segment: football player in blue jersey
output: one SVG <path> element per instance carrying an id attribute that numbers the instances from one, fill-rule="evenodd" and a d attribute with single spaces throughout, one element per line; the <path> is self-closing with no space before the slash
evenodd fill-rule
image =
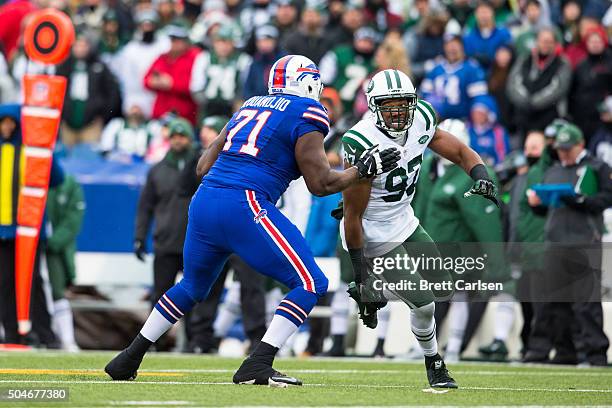
<path id="1" fill-rule="evenodd" d="M 306 319 L 319 298 L 327 292 L 328 280 L 315 262 L 314 258 L 299 230 L 274 206 L 291 181 L 303 176 L 309 191 L 318 196 L 336 193 L 364 179 L 395 169 L 401 153 L 394 147 L 380 151 L 376 145 L 369 148 L 354 165 L 343 171 L 331 170 L 325 154 L 323 140 L 329 129 L 329 118 L 319 99 L 323 87 L 317 66 L 305 56 L 289 55 L 278 60 L 271 69 L 269 79 L 269 95 L 252 97 L 236 112 L 198 163 L 197 172 L 204 179 L 191 201 L 184 250 L 184 277 L 162 296 L 134 341 L 104 368 L 113 380 L 133 380 L 145 353 L 153 343 L 196 304 L 205 298 L 229 255 L 235 253 L 256 270 L 277 280 L 291 289 L 279 305 L 265 335 L 232 378 L 235 383 L 278 386 L 301 385 L 301 381 L 278 372 L 272 366 L 276 352 Z"/>

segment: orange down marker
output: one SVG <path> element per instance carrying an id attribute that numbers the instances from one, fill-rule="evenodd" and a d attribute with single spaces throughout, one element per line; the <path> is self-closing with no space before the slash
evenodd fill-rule
<path id="1" fill-rule="evenodd" d="M 24 99 L 21 116 L 23 143 L 25 154 L 24 183 L 19 192 L 17 215 L 16 258 L 16 303 L 19 334 L 24 335 L 31 331 L 30 308 L 32 277 L 36 253 L 48 190 L 53 151 L 61 118 L 66 86 L 66 79 L 58 76 L 44 75 L 25 75 L 23 79 Z M 46 64 L 59 64 L 68 57 L 75 36 L 72 22 L 66 14 L 54 9 L 44 9 L 34 13 L 24 32 L 24 47 L 29 59 Z"/>

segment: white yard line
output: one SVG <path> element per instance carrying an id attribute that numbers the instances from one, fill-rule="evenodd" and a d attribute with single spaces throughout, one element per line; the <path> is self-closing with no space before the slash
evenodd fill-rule
<path id="1" fill-rule="evenodd" d="M 98 380 L 91 381 L 81 380 L 0 380 L 0 383 L 4 383 L 15 384 L 19 383 L 28 384 L 101 384 L 114 385 L 118 384 L 149 385 L 235 385 L 230 382 L 192 382 L 170 381 L 112 381 L 108 380 L 104 381 Z M 477 390 L 500 391 L 531 392 L 535 391 L 540 392 L 557 392 L 580 393 L 612 393 L 612 389 L 566 389 L 544 388 L 525 388 L 503 387 L 461 387 L 460 390 Z M 366 388 L 396 388 L 419 389 L 417 385 L 379 385 L 357 384 L 305 384 L 305 386 L 317 387 Z"/>
<path id="2" fill-rule="evenodd" d="M 380 369 L 376 370 L 342 369 L 302 369 L 280 368 L 283 370 L 297 374 L 392 374 L 423 373 L 424 369 Z M 556 376 L 564 376 L 577 373 L 576 369 L 571 371 L 558 371 L 548 372 L 521 370 L 512 369 L 510 370 L 451 370 L 453 374 L 462 375 L 503 376 L 515 376 L 515 375 L 551 377 Z M 139 373 L 174 373 L 197 374 L 214 374 L 235 373 L 235 369 L 186 369 L 139 369 Z M 612 371 L 609 370 L 601 371 L 578 372 L 580 376 L 612 376 Z M 72 369 L 66 369 L 67 373 L 83 372 L 102 373 L 102 368 L 85 368 L 83 369 L 76 368 Z M 29 368 L 21 368 L 26 372 Z M 1 371 L 5 367 L 0 367 Z M 60 369 L 53 371 L 62 371 Z M 32 375 L 37 374 L 33 372 Z"/>
<path id="3" fill-rule="evenodd" d="M 395 369 L 369 370 L 347 369 L 300 369 L 282 368 L 280 369 L 291 373 L 306 374 L 392 374 L 421 373 L 425 371 L 421 369 Z M 506 371 L 502 370 L 479 370 L 475 371 L 469 370 L 451 370 L 452 374 L 465 375 L 476 375 L 513 376 L 517 374 L 531 376 L 565 376 L 569 374 L 576 374 L 576 370 L 572 371 L 557 371 L 548 373 L 542 372 L 533 372 L 521 370 L 510 370 Z M 168 373 L 234 373 L 236 369 L 140 369 L 139 372 L 145 372 L 149 373 L 153 372 Z M 603 371 L 601 372 L 580 372 L 579 376 L 612 376 L 612 371 Z M 93 369 L 97 372 L 101 369 Z"/>

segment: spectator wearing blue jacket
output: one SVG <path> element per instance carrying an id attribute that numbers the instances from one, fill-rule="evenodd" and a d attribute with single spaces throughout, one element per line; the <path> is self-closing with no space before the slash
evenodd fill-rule
<path id="1" fill-rule="evenodd" d="M 21 341 L 17 328 L 15 284 L 15 254 L 18 200 L 23 172 L 22 160 L 24 160 L 21 126 L 21 106 L 14 104 L 9 105 L 0 105 L 0 259 L 0 324 L 3 328 L 4 338 L 0 338 L 0 342 L 17 343 Z M 51 320 L 46 305 L 46 300 L 40 270 L 40 247 L 37 252 L 33 273 L 31 300 L 31 309 L 32 331 L 35 336 L 28 339 L 34 343 L 41 343 L 49 347 L 55 347 L 59 346 L 57 339 L 51 329 Z M 50 187 L 60 185 L 64 179 L 64 174 L 56 159 L 52 161 Z M 40 243 L 46 240 L 45 231 L 43 227 L 40 233 Z"/>
<path id="2" fill-rule="evenodd" d="M 489 2 L 485 0 L 480 2 L 475 10 L 476 26 L 470 30 L 464 38 L 465 50 L 467 57 L 476 59 L 485 71 L 488 71 L 494 59 L 497 49 L 512 42 L 512 38 L 509 30 L 504 27 L 496 26 L 495 17 L 495 11 L 493 5 Z"/>
<path id="3" fill-rule="evenodd" d="M 265 25 L 258 28 L 255 33 L 256 45 L 256 51 L 249 66 L 246 71 L 246 77 L 244 81 L 243 91 L 243 95 L 244 100 L 254 96 L 263 95 L 268 95 L 268 78 L 269 72 L 275 62 L 280 58 L 285 55 L 284 51 L 280 50 L 278 46 L 278 39 L 279 33 L 277 28 L 271 25 Z"/>
<path id="4" fill-rule="evenodd" d="M 342 198 L 340 193 L 322 197 L 313 196 L 311 208 L 305 234 L 305 238 L 312 252 L 315 257 L 332 257 L 336 255 L 336 246 L 337 246 L 339 222 L 330 215 L 331 211 L 336 208 L 338 203 Z"/>
<path id="5" fill-rule="evenodd" d="M 494 166 L 502 162 L 510 150 L 510 145 L 508 133 L 497 121 L 497 107 L 494 99 L 490 96 L 481 97 L 472 106 L 468 128 L 470 139 L 470 147 L 478 153 L 487 165 Z"/>
<path id="6" fill-rule="evenodd" d="M 469 117 L 471 106 L 476 99 L 488 94 L 488 90 L 484 72 L 477 62 L 470 59 L 466 59 L 463 44 L 462 37 L 455 35 L 450 35 L 444 37 L 444 52 L 445 60 L 440 63 L 427 73 L 421 84 L 421 97 L 431 103 L 442 119 L 454 118 L 459 119 L 465 119 Z"/>

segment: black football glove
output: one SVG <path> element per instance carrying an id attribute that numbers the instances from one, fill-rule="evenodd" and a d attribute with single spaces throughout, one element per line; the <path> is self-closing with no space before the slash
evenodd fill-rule
<path id="1" fill-rule="evenodd" d="M 133 250 L 135 255 L 141 262 L 145 262 L 145 257 L 146 251 L 144 243 L 142 240 L 135 240 L 134 243 L 134 250 Z"/>
<path id="2" fill-rule="evenodd" d="M 350 297 L 357 303 L 359 311 L 359 316 L 365 326 L 374 329 L 377 325 L 377 311 L 386 305 L 386 300 L 380 292 L 373 289 L 373 281 L 375 278 L 368 274 L 365 258 L 363 254 L 363 250 L 360 248 L 358 249 L 349 249 L 349 253 L 355 278 L 355 282 L 350 283 L 347 291 Z"/>
<path id="3" fill-rule="evenodd" d="M 343 202 L 341 199 L 338 204 L 336 208 L 333 209 L 330 213 L 331 216 L 335 219 L 339 221 L 343 218 Z"/>
<path id="4" fill-rule="evenodd" d="M 483 164 L 478 164 L 470 170 L 470 175 L 475 182 L 468 192 L 464 193 L 464 197 L 469 197 L 473 195 L 480 195 L 490 200 L 499 208 L 500 205 L 497 199 L 497 188 L 494 182 L 489 177 L 486 168 Z"/>
<path id="5" fill-rule="evenodd" d="M 355 164 L 358 170 L 359 178 L 370 178 L 375 176 L 392 170 L 398 166 L 397 163 L 401 157 L 400 152 L 395 148 L 389 148 L 382 151 L 378 151 L 378 145 L 375 145 L 364 151 L 360 158 Z"/>
<path id="6" fill-rule="evenodd" d="M 469 191 L 464 194 L 464 197 L 469 197 L 473 195 L 480 195 L 488 199 L 494 203 L 497 207 L 501 207 L 497 199 L 497 188 L 494 182 L 490 180 L 480 179 L 475 182 Z"/>

